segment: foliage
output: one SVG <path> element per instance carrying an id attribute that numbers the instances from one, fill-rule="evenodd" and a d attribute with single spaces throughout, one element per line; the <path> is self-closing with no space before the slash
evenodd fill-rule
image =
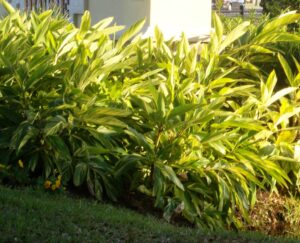
<path id="1" fill-rule="evenodd" d="M 28 185 L 32 184 L 32 181 L 28 174 L 28 170 L 21 159 L 19 159 L 16 164 L 17 165 L 13 166 L 9 164 L 8 165 L 0 164 L 0 183 L 7 184 L 13 184 Z"/>
<path id="2" fill-rule="evenodd" d="M 251 13 L 247 16 L 239 16 L 229 17 L 225 15 L 220 14 L 219 16 L 220 16 L 223 26 L 224 30 L 224 34 L 228 34 L 229 33 L 235 28 L 239 25 L 243 23 L 244 21 L 248 21 L 252 24 L 251 25 L 257 26 L 263 23 L 264 23 L 270 19 L 269 15 L 264 15 L 266 14 L 260 15 L 255 14 L 255 12 L 249 12 Z"/>
<path id="3" fill-rule="evenodd" d="M 162 33 L 156 28 L 154 38 L 143 39 L 136 35 L 143 25 L 143 20 L 137 23 L 122 34 L 117 41 L 110 38 L 121 29 L 117 26 L 110 27 L 111 19 L 106 19 L 91 27 L 89 12 L 84 13 L 81 25 L 78 29 L 50 10 L 39 14 L 33 12 L 28 16 L 15 11 L 7 5 L 10 15 L 0 21 L 0 150 L 3 165 L 18 168 L 18 161 L 22 159 L 31 179 L 42 176 L 46 181 L 58 171 L 64 184 L 86 187 L 99 200 L 106 198 L 113 200 L 131 191 L 139 191 L 155 199 L 155 207 L 163 209 L 165 219 L 170 220 L 177 214 L 182 215 L 192 223 L 201 227 L 218 228 L 226 226 L 239 229 L 248 218 L 248 212 L 255 204 L 257 188 L 276 191 L 280 188 L 289 189 L 289 182 L 297 188 L 300 182 L 298 156 L 295 149 L 299 136 L 299 100 L 300 70 L 299 59 L 283 49 L 282 42 L 299 46 L 300 36 L 286 31 L 286 26 L 300 19 L 300 15 L 291 12 L 281 16 L 263 21 L 257 26 L 248 22 L 241 23 L 224 37 L 224 26 L 216 14 L 213 19 L 215 30 L 208 44 L 189 44 L 184 34 L 179 42 L 165 41 Z"/>
<path id="4" fill-rule="evenodd" d="M 140 170 L 144 172 L 142 182 L 137 183 L 139 190 L 156 198 L 156 206 L 165 208 L 165 217 L 170 219 L 170 214 L 178 211 L 191 221 L 201 226 L 208 225 L 215 228 L 224 218 L 226 223 L 239 227 L 240 223 L 235 216 L 237 207 L 247 219 L 247 211 L 255 200 L 255 187 L 272 187 L 274 180 L 282 185 L 286 185 L 285 180 L 289 180 L 286 175 L 278 166 L 277 162 L 281 160 L 293 162 L 293 155 L 284 154 L 275 143 L 280 137 L 280 130 L 289 125 L 287 119 L 293 116 L 298 120 L 299 108 L 297 101 L 289 108 L 291 113 L 278 108 L 278 100 L 298 90 L 299 83 L 293 77 L 290 84 L 295 87 L 275 92 L 276 80 L 275 72 L 267 75 L 271 70 L 261 64 L 261 58 L 275 65 L 281 63 L 273 58 L 279 41 L 299 41 L 299 37 L 272 27 L 279 24 L 284 25 L 299 18 L 299 15 L 291 14 L 281 19 L 273 19 L 256 29 L 244 22 L 223 39 L 223 28 L 218 17 L 214 18 L 216 31 L 209 44 L 201 46 L 200 61 L 197 61 L 197 46 L 189 47 L 185 38 L 180 41 L 174 52 L 163 40 L 163 35 L 157 30 L 155 40 L 146 40 L 138 50 L 141 62 L 134 72 L 140 71 L 139 77 L 146 79 L 142 84 L 136 76 L 132 79 L 129 72 L 124 83 L 123 97 L 127 97 L 133 113 L 141 120 L 136 130 L 146 138 L 136 140 L 141 143 L 139 153 L 143 152 L 142 165 Z M 152 63 L 164 71 L 156 73 L 151 72 L 147 63 Z M 297 134 L 297 124 L 290 124 L 292 134 Z M 293 139 L 289 148 L 293 150 Z"/>
<path id="5" fill-rule="evenodd" d="M 215 3 L 216 10 L 217 10 L 220 15 L 221 11 L 221 10 L 223 6 L 224 2 L 223 0 L 216 0 Z"/>
<path id="6" fill-rule="evenodd" d="M 65 19 L 54 15 L 51 10 L 38 14 L 32 12 L 30 16 L 10 9 L 10 15 L 2 20 L 0 24 L 1 39 L 0 44 L 1 53 L 0 60 L 1 70 L 0 93 L 0 116 L 1 132 L 0 151 L 2 163 L 17 168 L 17 162 L 20 158 L 32 175 L 42 175 L 47 179 L 56 168 L 67 182 L 73 177 L 74 185 L 79 186 L 86 180 L 90 192 L 99 199 L 105 194 L 112 199 L 116 199 L 116 193 L 113 177 L 113 167 L 119 156 L 126 153 L 120 146 L 126 125 L 122 120 L 130 114 L 122 105 L 107 101 L 107 97 L 103 96 L 99 83 L 115 70 L 125 67 L 132 61 L 130 46 L 122 49 L 123 43 L 119 42 L 115 48 L 108 35 L 115 32 L 121 27 L 106 27 L 113 19 L 106 19 L 94 26 L 90 26 L 90 16 L 87 12 L 83 17 L 81 26 L 78 30 Z"/>
<path id="7" fill-rule="evenodd" d="M 299 13 L 300 7 L 300 0 L 261 0 L 261 1 L 260 5 L 263 7 L 263 11 L 266 13 L 268 13 L 273 17 L 280 14 L 283 10 L 288 10 L 286 9 L 293 10 L 298 10 Z"/>

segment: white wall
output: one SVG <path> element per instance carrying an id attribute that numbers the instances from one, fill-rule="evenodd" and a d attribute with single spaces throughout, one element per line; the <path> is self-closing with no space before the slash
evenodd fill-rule
<path id="1" fill-rule="evenodd" d="M 179 36 L 183 30 L 190 37 L 208 35 L 211 29 L 211 0 L 89 0 L 88 9 L 91 11 L 93 23 L 107 17 L 114 16 L 117 24 L 129 26 L 141 19 L 145 17 L 148 19 L 145 27 L 145 31 L 147 28 L 147 35 L 152 35 L 154 27 L 157 25 L 160 27 L 167 37 Z"/>
<path id="2" fill-rule="evenodd" d="M 146 17 L 149 23 L 150 17 L 150 0 L 89 0 L 88 9 L 91 11 L 93 24 L 102 19 L 113 16 L 115 18 L 115 22 L 120 25 L 125 25 L 128 27 L 137 21 Z"/>
<path id="3" fill-rule="evenodd" d="M 211 0 L 151 0 L 151 27 L 158 25 L 164 33 L 171 36 L 173 32 L 179 34 L 184 31 L 187 35 L 191 37 L 193 36 L 209 34 L 211 29 Z"/>
<path id="4" fill-rule="evenodd" d="M 86 9 L 90 10 L 92 17 L 92 23 L 95 23 L 104 18 L 114 16 L 115 18 L 115 22 L 120 25 L 130 26 L 137 21 L 146 17 L 147 22 L 143 31 L 148 33 L 145 35 L 152 35 L 154 27 L 158 25 L 164 33 L 166 37 L 179 36 L 184 31 L 188 37 L 200 36 L 209 34 L 211 29 L 211 0 L 70 0 L 69 11 L 70 20 L 78 24 L 79 20 L 73 18 L 75 17 L 80 18 L 84 11 Z M 24 0 L 11 0 L 12 4 L 15 8 L 19 2 L 20 9 L 24 9 Z"/>

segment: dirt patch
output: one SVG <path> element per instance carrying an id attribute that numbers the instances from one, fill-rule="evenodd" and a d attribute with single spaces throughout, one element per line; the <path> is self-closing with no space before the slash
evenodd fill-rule
<path id="1" fill-rule="evenodd" d="M 250 213 L 250 223 L 247 228 L 247 230 L 255 231 L 259 231 L 266 234 L 275 236 L 280 235 L 289 235 L 300 236 L 300 206 L 299 201 L 290 198 L 285 196 L 277 195 L 275 193 L 265 192 L 257 192 L 257 202 L 253 209 Z"/>

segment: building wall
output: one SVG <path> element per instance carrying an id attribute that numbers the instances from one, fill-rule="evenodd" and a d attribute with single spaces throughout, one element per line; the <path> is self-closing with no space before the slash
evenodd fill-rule
<path id="1" fill-rule="evenodd" d="M 23 10 L 25 9 L 24 2 L 24 0 L 9 0 L 8 3 L 9 1 L 11 5 L 16 8 Z"/>
<path id="2" fill-rule="evenodd" d="M 68 6 L 68 12 L 70 19 L 71 22 L 74 22 L 78 20 L 78 22 L 80 22 L 79 20 L 84 12 L 85 8 L 85 2 L 88 0 L 70 0 L 70 4 Z M 14 7 L 23 10 L 25 9 L 25 1 L 23 0 L 9 0 L 10 4 Z"/>
<path id="3" fill-rule="evenodd" d="M 85 1 L 83 0 L 70 0 L 70 4 L 68 6 L 68 12 L 71 23 L 72 22 L 78 26 L 80 24 L 80 20 L 84 12 L 85 8 Z"/>
<path id="4" fill-rule="evenodd" d="M 120 25 L 130 26 L 137 21 L 146 17 L 149 24 L 150 14 L 150 0 L 93 0 L 88 0 L 88 9 L 90 10 L 92 17 L 92 22 L 95 23 L 102 19 L 113 16 L 115 18 L 115 22 Z"/>
<path id="5" fill-rule="evenodd" d="M 78 26 L 85 10 L 88 9 L 91 13 L 93 24 L 105 18 L 113 16 L 116 24 L 121 25 L 130 26 L 139 20 L 146 18 L 146 23 L 143 31 L 153 32 L 154 27 L 158 25 L 164 33 L 168 34 L 185 32 L 189 35 L 197 35 L 209 34 L 211 29 L 211 0 L 127 0 L 69 0 L 68 10 L 69 16 L 71 21 Z M 24 0 L 10 0 L 12 5 L 21 9 L 24 10 Z"/>
<path id="6" fill-rule="evenodd" d="M 180 35 L 183 31 L 190 35 L 196 36 L 197 35 L 209 34 L 211 30 L 211 0 L 130 0 L 89 0 L 88 8 L 91 12 L 92 18 L 94 23 L 104 18 L 114 16 L 117 24 L 122 25 L 129 26 L 137 21 L 146 17 L 147 21 L 144 30 L 147 31 L 147 35 L 152 35 L 154 27 L 158 25 L 163 32 L 169 37 L 176 33 L 176 35 Z"/>
<path id="7" fill-rule="evenodd" d="M 151 5 L 151 25 L 153 26 L 157 25 L 163 28 L 171 28 L 176 29 L 181 32 L 186 30 L 194 32 L 205 33 L 209 33 L 211 29 L 211 0 L 184 0 L 186 1 L 178 0 L 152 0 Z"/>

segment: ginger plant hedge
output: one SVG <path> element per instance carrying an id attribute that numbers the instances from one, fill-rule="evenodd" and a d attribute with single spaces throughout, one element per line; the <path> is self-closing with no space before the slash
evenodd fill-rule
<path id="1" fill-rule="evenodd" d="M 107 199 L 115 201 L 131 191 L 144 193 L 153 198 L 155 206 L 162 209 L 167 220 L 171 220 L 174 214 L 179 214 L 200 227 L 218 228 L 226 226 L 240 228 L 248 218 L 248 213 L 255 203 L 257 189 L 278 191 L 281 187 L 290 190 L 299 184 L 299 156 L 297 150 L 299 135 L 299 83 L 299 61 L 290 53 L 281 52 L 282 43 L 300 44 L 299 34 L 285 31 L 284 26 L 299 20 L 300 16 L 293 12 L 268 20 L 257 27 L 245 21 L 224 37 L 222 24 L 218 16 L 214 16 L 215 31 L 208 44 L 189 44 L 184 34 L 180 41 L 164 40 L 163 33 L 156 29 L 154 38 L 142 39 L 138 33 L 144 22 L 139 22 L 126 31 L 117 41 L 113 37 L 122 27 L 110 26 L 111 18 L 103 20 L 92 27 L 88 11 L 84 15 L 79 29 L 51 11 L 27 14 L 15 10 L 5 1 L 1 1 L 10 14 L 0 21 L 0 143 L 1 165 L 0 170 L 2 182 L 18 181 L 20 169 L 26 172 L 30 184 L 39 178 L 46 182 L 58 172 L 64 185 L 85 188 L 99 200 Z M 277 75 L 283 78 L 284 88 L 277 84 Z M 20 159 L 23 163 L 23 169 L 17 164 Z"/>

